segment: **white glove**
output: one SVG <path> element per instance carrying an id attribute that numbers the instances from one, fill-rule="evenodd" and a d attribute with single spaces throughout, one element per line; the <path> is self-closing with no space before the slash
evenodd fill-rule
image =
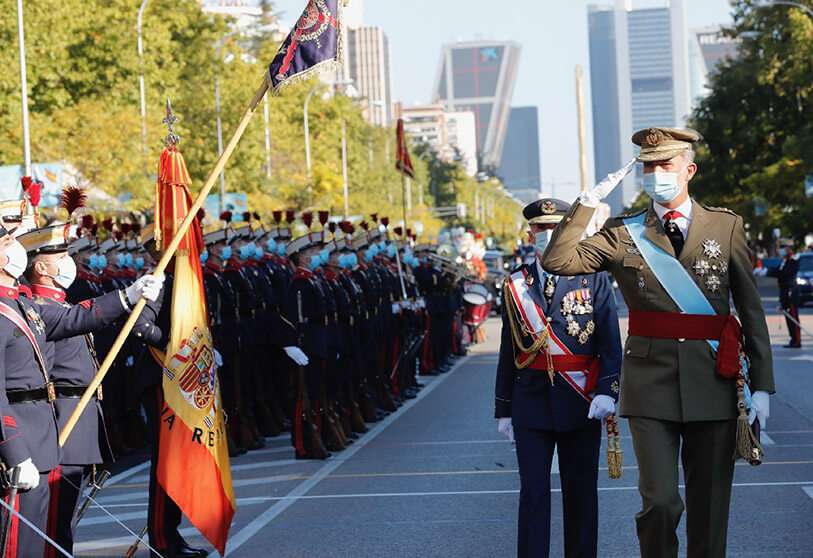
<path id="1" fill-rule="evenodd" d="M 762 429 L 766 429 L 767 420 L 770 415 L 770 395 L 764 391 L 755 391 L 751 397 L 751 408 L 749 412 L 749 424 L 753 424 L 754 420 L 758 419 Z"/>
<path id="2" fill-rule="evenodd" d="M 40 475 L 38 470 L 30 458 L 29 458 L 24 461 L 15 467 L 15 469 L 19 469 L 18 488 L 22 490 L 30 490 L 38 487 L 40 480 Z"/>
<path id="3" fill-rule="evenodd" d="M 498 418 L 498 432 L 508 437 L 509 441 L 514 442 L 514 433 L 512 424 L 512 420 L 509 416 L 509 418 Z"/>
<path id="4" fill-rule="evenodd" d="M 309 359 L 305 353 L 298 347 L 294 346 L 283 347 L 286 355 L 298 365 L 301 366 L 305 366 L 309 364 Z"/>
<path id="5" fill-rule="evenodd" d="M 623 167 L 617 171 L 608 175 L 605 179 L 591 189 L 581 194 L 579 198 L 580 203 L 585 206 L 594 208 L 598 206 L 600 202 L 610 194 L 618 184 L 620 184 L 623 180 L 635 166 L 637 159 L 633 158 Z"/>
<path id="6" fill-rule="evenodd" d="M 588 413 L 587 418 L 591 419 L 602 420 L 615 413 L 615 401 L 610 396 L 604 395 L 596 395 L 591 402 Z"/>
<path id="7" fill-rule="evenodd" d="M 133 284 L 126 288 L 125 293 L 130 306 L 134 306 L 138 301 L 142 297 L 151 302 L 155 302 L 159 298 L 164 281 L 164 276 L 157 276 L 148 274 L 137 279 Z"/>

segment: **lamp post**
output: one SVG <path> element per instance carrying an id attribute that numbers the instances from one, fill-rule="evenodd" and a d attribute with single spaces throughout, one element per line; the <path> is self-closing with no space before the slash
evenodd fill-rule
<path id="1" fill-rule="evenodd" d="M 19 49 L 19 62 L 21 78 L 22 118 L 23 134 L 24 170 L 25 176 L 31 176 L 31 155 L 29 125 L 29 120 L 27 90 L 26 61 L 24 31 L 23 4 L 22 0 L 17 0 L 18 37 Z"/>
<path id="2" fill-rule="evenodd" d="M 137 17 L 137 47 L 139 62 L 139 80 L 140 102 L 141 128 L 141 139 L 143 160 L 146 165 L 147 153 L 147 130 L 146 111 L 145 88 L 143 49 L 143 40 L 142 33 L 143 15 L 147 7 L 149 0 L 142 0 Z"/>
<path id="3" fill-rule="evenodd" d="M 342 119 L 341 136 L 342 165 L 343 185 L 344 209 L 344 219 L 347 220 L 349 215 L 349 185 L 348 178 L 347 155 L 346 125 L 346 121 Z"/>
<path id="4" fill-rule="evenodd" d="M 813 8 L 804 4 L 790 0 L 763 0 L 755 4 L 755 7 L 762 8 L 766 8 L 778 6 L 786 6 L 798 8 L 803 11 L 813 19 Z"/>

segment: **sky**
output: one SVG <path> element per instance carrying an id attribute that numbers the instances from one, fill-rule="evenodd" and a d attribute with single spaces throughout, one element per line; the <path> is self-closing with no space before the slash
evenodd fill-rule
<path id="1" fill-rule="evenodd" d="M 408 105 L 430 103 L 442 45 L 449 42 L 478 39 L 512 40 L 521 44 L 522 50 L 517 80 L 512 101 L 513 106 L 538 106 L 540 118 L 541 169 L 544 192 L 566 200 L 574 198 L 578 190 L 578 146 L 575 86 L 575 65 L 583 65 L 586 74 L 585 92 L 587 101 L 588 165 L 592 175 L 592 152 L 587 15 L 587 4 L 613 4 L 610 0 L 365 0 L 364 24 L 382 27 L 390 39 L 392 65 L 393 99 Z M 685 0 L 688 29 L 730 22 L 730 5 L 728 0 Z M 284 13 L 283 20 L 288 23 L 295 21 L 305 4 L 305 0 L 275 0 L 274 5 Z M 633 0 L 633 7 L 664 5 L 665 0 Z"/>

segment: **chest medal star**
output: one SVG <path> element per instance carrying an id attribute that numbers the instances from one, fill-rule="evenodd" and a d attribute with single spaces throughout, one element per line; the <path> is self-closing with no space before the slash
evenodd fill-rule
<path id="1" fill-rule="evenodd" d="M 721 248 L 720 244 L 717 240 L 713 239 L 705 239 L 702 245 L 705 256 L 712 259 L 721 257 Z"/>

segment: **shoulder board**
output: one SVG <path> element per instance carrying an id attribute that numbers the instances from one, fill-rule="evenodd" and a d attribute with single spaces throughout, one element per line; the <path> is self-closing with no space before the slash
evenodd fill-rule
<path id="1" fill-rule="evenodd" d="M 704 209 L 715 212 L 725 213 L 729 214 L 733 216 L 739 216 L 735 212 L 730 209 L 721 207 L 714 207 L 703 204 L 700 204 Z"/>
<path id="2" fill-rule="evenodd" d="M 640 215 L 644 213 L 648 210 L 648 208 L 645 208 L 637 210 L 632 210 L 625 213 L 622 213 L 618 218 L 620 219 L 632 217 Z"/>

